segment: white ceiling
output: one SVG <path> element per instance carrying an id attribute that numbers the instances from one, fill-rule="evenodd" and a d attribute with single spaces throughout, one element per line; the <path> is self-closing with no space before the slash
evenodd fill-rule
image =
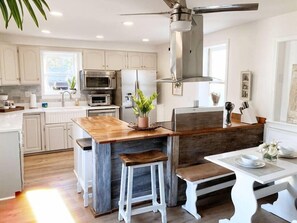
<path id="1" fill-rule="evenodd" d="M 130 13 L 170 11 L 169 7 L 161 0 L 65 0 L 46 0 L 52 11 L 59 11 L 63 13 L 63 17 L 54 17 L 48 14 L 48 19 L 46 22 L 39 16 L 40 26 L 39 30 L 32 21 L 26 14 L 23 31 L 18 30 L 12 20 L 7 30 L 0 23 L 0 33 L 56 38 L 83 40 L 136 43 L 141 43 L 142 38 L 147 38 L 151 41 L 145 44 L 159 44 L 169 42 L 169 17 L 164 15 L 144 16 L 121 16 L 118 14 Z M 204 14 L 204 33 L 208 33 L 245 23 L 286 13 L 297 10 L 297 0 L 187 0 L 187 4 L 188 8 L 205 6 L 244 3 L 259 3 L 259 11 L 237 12 L 231 12 Z M 133 27 L 124 27 L 121 23 L 125 21 L 134 21 Z M 42 29 L 51 30 L 50 34 L 41 33 Z M 95 38 L 96 35 L 103 35 L 105 39 L 101 40 Z"/>

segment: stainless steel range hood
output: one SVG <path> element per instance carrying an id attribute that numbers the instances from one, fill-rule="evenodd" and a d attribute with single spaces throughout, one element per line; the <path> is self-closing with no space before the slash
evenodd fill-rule
<path id="1" fill-rule="evenodd" d="M 203 68 L 203 17 L 200 15 L 193 15 L 192 22 L 192 27 L 191 31 L 185 32 L 171 32 L 170 47 L 170 67 L 171 77 L 160 79 L 156 81 L 165 83 L 184 82 L 191 82 L 212 81 L 213 79 L 209 77 L 202 76 Z"/>

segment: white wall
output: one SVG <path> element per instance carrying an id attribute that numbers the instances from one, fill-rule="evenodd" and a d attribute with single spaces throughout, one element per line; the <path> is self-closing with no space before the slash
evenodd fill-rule
<path id="1" fill-rule="evenodd" d="M 297 35 L 297 12 L 286 14 L 247 24 L 224 30 L 204 36 L 204 46 L 214 45 L 225 41 L 229 41 L 228 87 L 226 100 L 235 103 L 235 112 L 239 112 L 238 108 L 241 106 L 240 93 L 240 71 L 251 70 L 253 73 L 252 100 L 251 101 L 255 109 L 256 115 L 268 118 L 271 118 L 273 114 L 273 109 L 276 61 L 276 43 L 279 39 Z M 192 105 L 191 103 L 197 96 L 195 83 L 184 87 L 184 95 L 178 98 L 171 95 L 171 91 L 169 87 L 165 85 L 160 88 L 160 92 L 165 95 L 160 96 L 164 111 L 167 112 L 174 106 L 179 106 L 179 107 Z M 162 50 L 165 49 L 159 46 L 159 69 L 168 64 L 160 64 L 164 60 Z M 203 97 L 208 97 L 208 95 L 203 95 Z M 166 71 L 165 67 L 161 69 Z M 167 69 L 169 71 L 169 65 Z M 166 113 L 164 116 L 167 117 Z"/>

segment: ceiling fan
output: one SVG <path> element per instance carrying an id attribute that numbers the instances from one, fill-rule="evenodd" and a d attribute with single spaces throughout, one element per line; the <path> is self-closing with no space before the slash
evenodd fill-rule
<path id="1" fill-rule="evenodd" d="M 194 16 L 209 13 L 221 12 L 236 11 L 243 11 L 258 10 L 258 3 L 238 4 L 215 6 L 199 7 L 195 7 L 191 9 L 187 8 L 186 0 L 162 0 L 173 10 L 165 12 L 147 13 L 122 14 L 120 14 L 124 16 L 135 15 L 159 15 L 166 14 L 170 15 L 171 22 L 170 27 L 172 31 L 177 31 L 182 32 L 191 30 L 192 18 Z"/>

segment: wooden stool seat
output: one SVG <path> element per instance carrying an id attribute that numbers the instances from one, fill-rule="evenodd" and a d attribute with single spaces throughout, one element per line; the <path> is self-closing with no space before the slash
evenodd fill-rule
<path id="1" fill-rule="evenodd" d="M 130 166 L 144 164 L 158 162 L 163 161 L 167 161 L 168 159 L 168 158 L 165 154 L 160 151 L 156 150 L 149 150 L 151 151 L 147 151 L 140 153 L 122 154 L 119 155 L 122 161 L 126 166 Z"/>
<path id="2" fill-rule="evenodd" d="M 90 138 L 80 138 L 82 139 L 77 139 L 76 141 L 78 145 L 79 145 L 81 149 L 86 150 L 92 150 L 92 139 Z"/>

